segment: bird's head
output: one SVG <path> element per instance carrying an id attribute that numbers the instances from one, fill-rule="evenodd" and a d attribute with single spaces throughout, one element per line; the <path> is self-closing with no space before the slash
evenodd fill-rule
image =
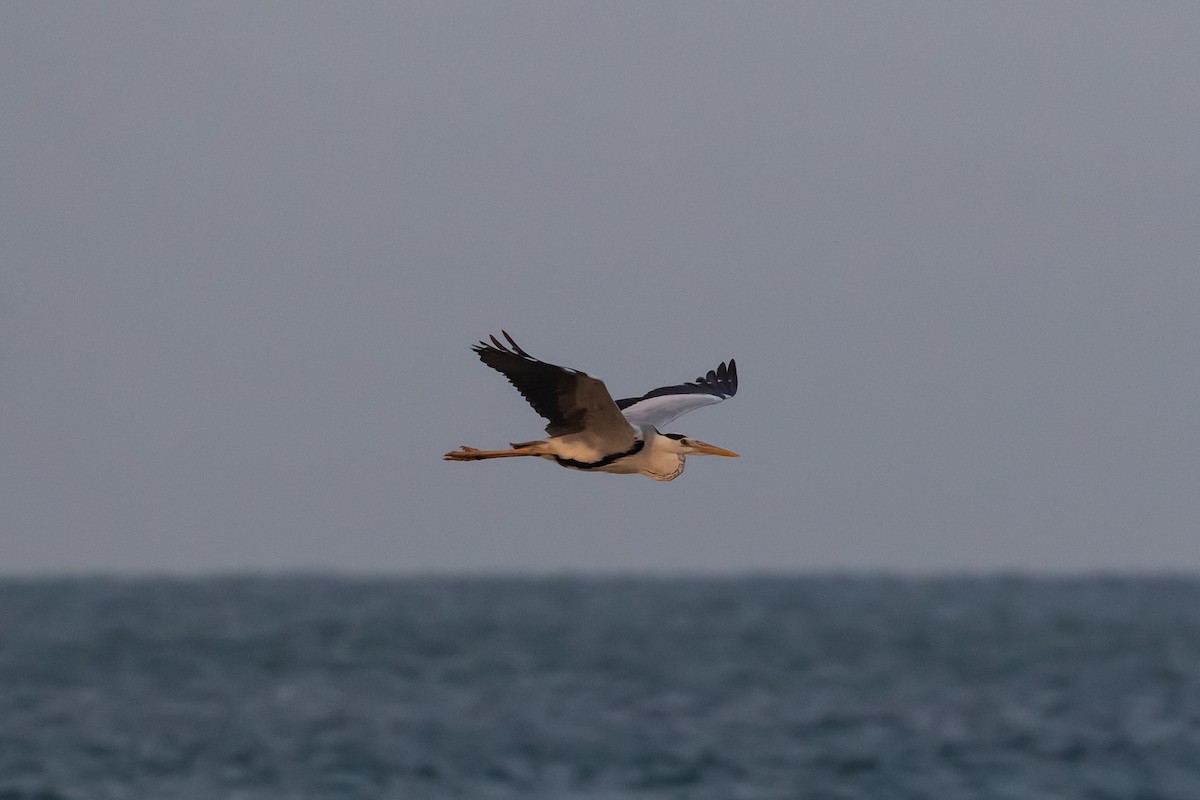
<path id="1" fill-rule="evenodd" d="M 679 434 L 669 434 L 662 434 L 669 440 L 671 449 L 682 455 L 713 455 L 729 457 L 740 457 L 735 452 Z"/>

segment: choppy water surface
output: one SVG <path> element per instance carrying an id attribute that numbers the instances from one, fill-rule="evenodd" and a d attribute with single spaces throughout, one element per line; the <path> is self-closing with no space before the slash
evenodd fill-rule
<path id="1" fill-rule="evenodd" d="M 453 580 L 344 581 L 327 579 L 238 578 L 189 581 L 0 580 L 0 798 L 529 798 L 1200 798 L 1200 581 L 1176 579 L 1027 580 L 1023 579 Z"/>

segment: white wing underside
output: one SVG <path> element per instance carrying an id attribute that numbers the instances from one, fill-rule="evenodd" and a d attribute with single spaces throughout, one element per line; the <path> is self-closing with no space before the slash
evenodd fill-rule
<path id="1" fill-rule="evenodd" d="M 718 403 L 726 398 L 708 393 L 664 395 L 643 399 L 625 408 L 622 412 L 631 425 L 636 429 L 646 425 L 650 425 L 661 431 L 667 425 L 680 416 L 701 407 Z"/>

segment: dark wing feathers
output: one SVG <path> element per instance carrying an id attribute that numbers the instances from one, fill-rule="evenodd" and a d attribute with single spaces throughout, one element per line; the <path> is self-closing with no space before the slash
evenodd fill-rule
<path id="1" fill-rule="evenodd" d="M 714 370 L 708 371 L 707 375 L 699 377 L 693 382 L 653 389 L 640 397 L 620 399 L 616 401 L 619 408 L 623 410 L 636 403 L 651 398 L 669 395 L 694 394 L 707 394 L 723 399 L 734 396 L 738 387 L 736 360 L 732 359 L 727 363 L 723 362 Z"/>
<path id="2" fill-rule="evenodd" d="M 548 421 L 545 431 L 552 436 L 559 436 L 588 430 L 600 436 L 633 440 L 633 431 L 620 413 L 602 382 L 582 372 L 538 361 L 521 348 L 505 330 L 501 332 L 509 345 L 502 344 L 495 336 L 490 336 L 491 344 L 482 341 L 473 348 L 484 364 L 502 373 L 530 404 L 537 413 Z"/>

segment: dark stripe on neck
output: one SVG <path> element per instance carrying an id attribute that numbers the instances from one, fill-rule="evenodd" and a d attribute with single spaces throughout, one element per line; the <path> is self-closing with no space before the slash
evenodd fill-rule
<path id="1" fill-rule="evenodd" d="M 601 468 L 610 464 L 622 458 L 634 455 L 642 450 L 645 445 L 645 441 L 639 438 L 629 450 L 609 455 L 595 462 L 586 462 L 570 459 L 566 459 L 556 456 L 555 457 L 556 462 L 562 466 L 584 470 Z"/>

